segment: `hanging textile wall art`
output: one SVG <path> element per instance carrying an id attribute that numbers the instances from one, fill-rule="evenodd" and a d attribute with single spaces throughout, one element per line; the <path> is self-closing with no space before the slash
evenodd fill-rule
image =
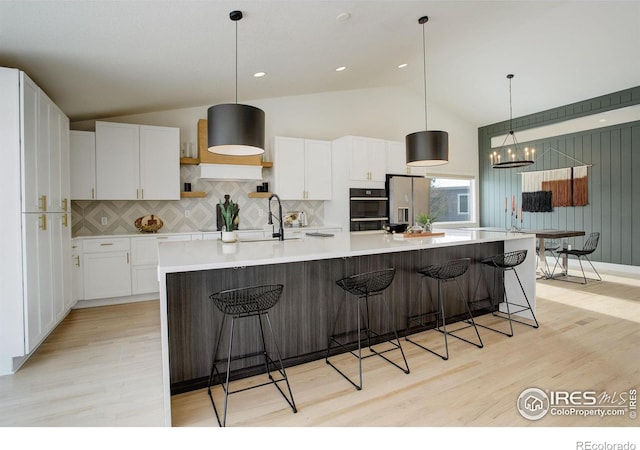
<path id="1" fill-rule="evenodd" d="M 555 207 L 578 206 L 584 206 L 588 204 L 588 191 L 587 166 L 581 166 L 568 168 L 522 173 L 522 211 L 537 212 L 550 212 Z"/>

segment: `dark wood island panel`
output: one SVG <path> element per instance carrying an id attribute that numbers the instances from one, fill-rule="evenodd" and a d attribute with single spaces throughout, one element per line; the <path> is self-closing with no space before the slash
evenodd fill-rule
<path id="1" fill-rule="evenodd" d="M 385 293 L 393 311 L 396 327 L 402 335 L 407 327 L 407 317 L 419 291 L 420 277 L 416 272 L 418 268 L 469 256 L 473 262 L 467 274 L 459 280 L 467 297 L 472 298 L 481 271 L 478 259 L 504 252 L 504 241 L 493 242 L 319 260 L 184 272 L 166 274 L 169 354 L 171 393 L 175 394 L 206 387 L 210 369 L 213 346 L 217 337 L 222 316 L 209 299 L 209 295 L 220 290 L 264 284 L 284 284 L 281 300 L 269 313 L 285 365 L 289 366 L 323 358 L 327 347 L 327 338 L 340 302 L 347 294 L 336 285 L 335 281 L 345 276 L 390 267 L 397 268 L 394 281 Z M 234 340 L 234 355 L 258 352 L 259 328 L 254 320 L 244 320 L 237 323 L 235 336 L 243 338 Z M 232 367 L 232 375 L 235 379 L 261 373 L 263 368 L 258 358 L 240 361 Z M 381 310 L 380 302 L 372 302 L 372 328 L 384 333 L 391 331 Z M 355 328 L 355 308 L 347 308 L 340 326 L 343 331 Z M 447 315 L 454 316 L 464 313 L 464 306 L 457 300 L 447 306 Z M 436 295 L 436 283 L 429 280 L 423 282 L 433 299 Z M 455 285 L 445 286 L 444 293 L 445 297 L 458 295 Z M 486 283 L 481 283 L 479 297 L 487 298 Z M 424 296 L 422 305 L 429 305 L 429 296 Z M 488 280 L 490 275 L 485 269 L 481 275 Z M 417 332 L 423 329 L 411 329 L 410 332 Z"/>

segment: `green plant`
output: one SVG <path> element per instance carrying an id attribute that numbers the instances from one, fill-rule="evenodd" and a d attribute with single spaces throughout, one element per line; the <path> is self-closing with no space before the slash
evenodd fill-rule
<path id="1" fill-rule="evenodd" d="M 219 204 L 220 210 L 224 225 L 224 231 L 232 231 L 236 230 L 236 220 L 238 216 L 239 210 L 238 204 L 229 199 L 226 205 L 220 199 Z"/>
<path id="2" fill-rule="evenodd" d="M 423 213 L 422 213 L 417 216 L 417 222 L 421 225 L 426 225 L 427 223 L 431 223 L 435 221 L 437 218 L 436 216 Z"/>

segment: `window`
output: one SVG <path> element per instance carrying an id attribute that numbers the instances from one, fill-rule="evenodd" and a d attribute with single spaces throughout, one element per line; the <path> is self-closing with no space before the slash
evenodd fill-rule
<path id="1" fill-rule="evenodd" d="M 475 194 L 474 190 L 475 180 L 470 177 L 459 177 L 450 175 L 440 176 L 428 176 L 430 179 L 429 214 L 435 217 L 437 222 L 473 222 L 475 219 L 473 212 L 475 203 Z"/>
<path id="2" fill-rule="evenodd" d="M 468 192 L 463 194 L 458 194 L 458 215 L 467 215 L 468 217 L 469 211 L 469 196 Z"/>

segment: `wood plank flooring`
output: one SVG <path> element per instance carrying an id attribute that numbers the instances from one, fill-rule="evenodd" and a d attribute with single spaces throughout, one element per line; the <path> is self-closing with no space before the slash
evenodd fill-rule
<path id="1" fill-rule="evenodd" d="M 536 387 L 545 390 L 590 390 L 612 394 L 639 388 L 640 368 L 638 361 L 640 342 L 640 280 L 605 273 L 603 282 L 591 282 L 585 286 L 555 281 L 538 281 L 537 300 L 540 330 L 515 324 L 515 336 L 511 338 L 483 329 L 479 330 L 486 346 L 482 350 L 455 339 L 450 340 L 450 359 L 445 361 L 401 340 L 412 372 L 408 376 L 379 358 L 364 360 L 364 390 L 357 391 L 321 360 L 287 369 L 299 412 L 295 415 L 274 388 L 269 386 L 230 396 L 227 425 L 231 427 L 449 427 L 638 427 L 640 419 L 631 420 L 628 415 L 603 417 L 547 416 L 538 421 L 529 421 L 521 417 L 516 408 L 517 397 L 525 388 Z M 59 427 L 100 426 L 159 426 L 162 422 L 159 310 L 157 302 L 137 303 L 72 311 L 17 374 L 0 377 L 0 426 L 48 426 Z M 216 421 L 205 389 L 172 397 L 173 423 L 174 427 L 214 427 Z M 433 331 L 418 335 L 419 340 L 438 349 L 442 338 Z M 356 375 L 356 360 L 345 355 L 336 361 Z M 254 379 L 236 381 L 236 386 L 249 385 Z M 478 322 L 486 323 L 494 319 L 485 315 Z"/>

